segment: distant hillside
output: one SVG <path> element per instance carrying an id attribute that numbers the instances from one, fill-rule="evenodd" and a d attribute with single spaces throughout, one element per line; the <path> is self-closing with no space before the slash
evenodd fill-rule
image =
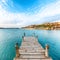
<path id="1" fill-rule="evenodd" d="M 39 29 L 52 30 L 60 30 L 60 22 L 54 22 L 52 23 L 47 23 L 36 25 L 32 25 L 24 27 L 24 28 L 31 29 Z"/>

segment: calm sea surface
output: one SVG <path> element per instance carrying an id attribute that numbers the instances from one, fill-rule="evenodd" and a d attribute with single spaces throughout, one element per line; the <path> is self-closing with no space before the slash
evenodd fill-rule
<path id="1" fill-rule="evenodd" d="M 15 52 L 16 54 L 15 50 L 15 46 L 16 42 L 18 42 L 20 47 L 22 41 L 22 37 L 25 31 L 26 35 L 26 36 L 30 36 L 34 35 L 35 32 L 35 36 L 38 36 L 38 40 L 39 42 L 43 47 L 44 48 L 45 48 L 45 44 L 48 44 L 49 46 L 49 54 L 53 59 L 54 60 L 60 60 L 60 31 L 58 30 L 31 30 L 17 29 L 0 29 L 0 60 L 13 60 L 14 56 L 15 58 Z"/>

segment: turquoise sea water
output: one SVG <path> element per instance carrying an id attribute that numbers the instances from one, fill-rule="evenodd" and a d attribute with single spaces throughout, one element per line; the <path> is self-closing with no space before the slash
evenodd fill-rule
<path id="1" fill-rule="evenodd" d="M 15 46 L 16 42 L 18 42 L 20 47 L 22 41 L 22 37 L 25 31 L 27 37 L 28 36 L 32 36 L 35 32 L 35 36 L 38 36 L 38 40 L 41 45 L 45 48 L 45 44 L 48 44 L 49 46 L 49 54 L 53 59 L 54 60 L 60 60 L 60 31 L 58 30 L 31 30 L 17 29 L 0 29 L 0 60 L 13 60 L 13 59 L 15 56 Z"/>

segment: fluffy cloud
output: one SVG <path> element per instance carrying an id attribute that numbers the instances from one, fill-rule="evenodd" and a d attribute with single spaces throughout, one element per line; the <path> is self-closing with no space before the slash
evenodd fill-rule
<path id="1" fill-rule="evenodd" d="M 33 14 L 33 13 L 32 14 L 28 12 L 27 13 L 22 13 L 20 12 L 20 13 L 13 13 L 13 12 L 6 11 L 5 9 L 3 9 L 2 2 L 6 5 L 7 5 L 6 1 L 8 1 L 8 0 L 2 0 L 2 2 L 0 2 L 1 4 L 0 4 L 0 24 L 15 24 L 21 27 L 22 26 L 30 25 L 31 24 L 43 23 L 43 22 L 47 22 L 47 21 L 54 21 L 54 19 L 55 19 L 55 22 L 58 19 L 58 20 L 60 20 L 60 18 L 58 18 L 56 17 L 56 15 L 59 15 L 60 16 L 60 1 L 59 0 L 57 2 L 52 3 L 45 6 L 40 9 L 38 8 L 40 10 L 36 11 L 36 8 L 35 11 L 36 13 Z M 55 17 L 53 17 L 54 15 Z M 13 6 L 13 3 L 12 6 Z M 57 18 L 57 19 L 54 18 Z M 52 17 L 53 17 L 53 18 Z"/>
<path id="2" fill-rule="evenodd" d="M 38 14 L 40 13 L 37 14 L 42 16 L 40 17 L 46 17 L 53 16 L 59 14 L 60 14 L 60 1 L 56 1 L 58 2 L 55 2 L 44 7 L 42 11 L 39 11 L 42 13 Z"/>

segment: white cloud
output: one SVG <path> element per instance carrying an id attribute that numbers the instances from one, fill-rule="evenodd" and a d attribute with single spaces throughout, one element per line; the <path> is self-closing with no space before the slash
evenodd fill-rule
<path id="1" fill-rule="evenodd" d="M 0 24 L 15 24 L 19 26 L 25 26 L 30 24 L 34 24 L 36 22 L 40 22 L 40 23 L 45 21 L 47 21 L 43 19 L 46 17 L 49 17 L 54 16 L 60 14 L 60 1 L 56 1 L 58 2 L 55 2 L 46 6 L 42 7 L 42 9 L 40 9 L 37 13 L 33 14 L 26 13 L 28 14 L 24 13 L 15 13 L 9 12 L 3 9 L 2 5 L 0 5 Z M 5 1 L 6 0 L 2 0 L 5 4 L 7 0 Z"/>
<path id="2" fill-rule="evenodd" d="M 46 6 L 45 7 L 41 12 L 42 13 L 38 13 L 38 15 L 40 15 L 42 17 L 46 17 L 53 16 L 59 14 L 60 14 L 60 1 L 58 1 L 52 4 L 50 4 Z"/>

